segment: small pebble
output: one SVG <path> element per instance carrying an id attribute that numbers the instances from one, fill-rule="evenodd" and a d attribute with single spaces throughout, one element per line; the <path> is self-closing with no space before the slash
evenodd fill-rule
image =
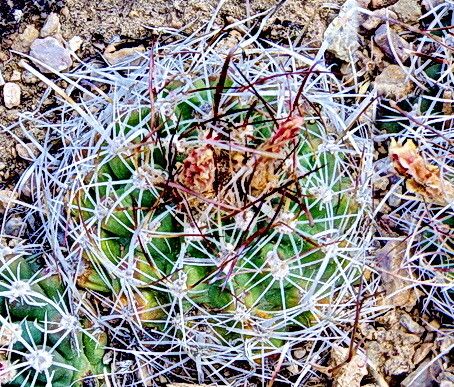
<path id="1" fill-rule="evenodd" d="M 72 64 L 72 60 L 69 51 L 63 47 L 63 46 L 58 40 L 53 37 L 49 37 L 42 39 L 36 39 L 31 46 L 30 55 L 34 58 L 42 62 L 54 70 L 61 71 L 67 70 Z M 41 71 L 47 73 L 51 73 L 52 71 L 37 64 Z"/>
<path id="2" fill-rule="evenodd" d="M 302 358 L 306 355 L 306 351 L 301 349 L 299 349 L 295 351 L 294 355 L 296 359 L 300 359 Z"/>
<path id="3" fill-rule="evenodd" d="M 0 69 L 0 86 L 4 86 L 5 85 L 5 81 L 1 71 Z"/>
<path id="4" fill-rule="evenodd" d="M 55 13 L 50 13 L 46 20 L 46 21 L 42 28 L 41 27 L 40 36 L 43 38 L 50 36 L 52 36 L 58 33 L 60 33 L 61 27 L 59 16 Z"/>
<path id="5" fill-rule="evenodd" d="M 79 50 L 80 49 L 83 42 L 83 39 L 79 36 L 76 35 L 70 39 L 68 43 L 68 47 L 70 51 L 75 52 Z"/>
<path id="6" fill-rule="evenodd" d="M 39 154 L 39 151 L 37 147 L 32 143 L 20 144 L 22 143 L 17 143 L 16 146 L 17 155 L 21 158 L 25 160 L 31 160 Z"/>
<path id="7" fill-rule="evenodd" d="M 10 82 L 6 82 L 3 88 L 3 92 L 4 102 L 6 108 L 11 109 L 20 105 L 21 99 L 21 90 L 20 86 L 15 83 Z"/>
<path id="8" fill-rule="evenodd" d="M 18 70 L 14 70 L 10 78 L 10 81 L 20 81 L 21 79 L 21 72 Z"/>

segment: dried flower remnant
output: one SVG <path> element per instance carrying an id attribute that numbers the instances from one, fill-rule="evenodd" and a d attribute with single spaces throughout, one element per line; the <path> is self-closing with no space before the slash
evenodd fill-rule
<path id="1" fill-rule="evenodd" d="M 299 116 L 295 116 L 279 124 L 278 128 L 274 135 L 261 146 L 261 150 L 274 153 L 279 153 L 283 149 L 297 137 L 304 123 L 304 119 Z M 278 164 L 283 162 L 266 156 L 260 156 L 255 163 L 254 174 L 251 183 L 253 194 L 260 194 L 270 187 L 275 187 L 276 183 L 278 180 L 275 171 Z"/>
<path id="2" fill-rule="evenodd" d="M 408 190 L 421 196 L 429 202 L 441 205 L 446 205 L 454 200 L 454 185 L 450 182 L 442 178 L 438 167 L 428 163 L 419 153 L 417 147 L 413 141 L 409 140 L 403 145 L 401 145 L 393 139 L 390 146 L 389 151 L 390 158 L 397 173 L 407 178 L 406 186 Z"/>
<path id="3" fill-rule="evenodd" d="M 183 164 L 183 169 L 179 177 L 179 181 L 186 187 L 196 192 L 204 195 L 207 197 L 212 197 L 214 193 L 215 170 L 214 153 L 210 146 L 203 146 L 201 147 L 195 148 L 190 151 Z"/>
<path id="4" fill-rule="evenodd" d="M 304 119 L 299 116 L 295 116 L 280 124 L 276 132 L 271 139 L 266 142 L 263 146 L 264 150 L 275 152 L 279 152 L 280 149 L 289 143 L 297 137 L 304 123 Z"/>

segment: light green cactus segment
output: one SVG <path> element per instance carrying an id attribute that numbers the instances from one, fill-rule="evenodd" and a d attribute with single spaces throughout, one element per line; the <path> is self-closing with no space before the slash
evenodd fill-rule
<path id="1" fill-rule="evenodd" d="M 97 335 L 96 341 L 88 336 L 86 332 L 79 329 L 73 330 L 69 327 L 77 325 L 78 319 L 70 314 L 68 307 L 69 300 L 62 281 L 58 274 L 52 274 L 44 275 L 40 272 L 37 264 L 24 257 L 16 257 L 8 262 L 8 270 L 3 267 L 0 283 L 0 309 L 2 317 L 0 326 L 5 324 L 6 333 L 15 324 L 17 333 L 8 345 L 0 350 L 8 352 L 12 362 L 24 363 L 24 371 L 19 373 L 9 382 L 4 386 L 23 386 L 44 387 L 49 385 L 56 386 L 70 386 L 80 387 L 84 386 L 84 379 L 91 376 L 102 375 L 104 366 L 103 362 L 104 350 L 107 343 L 107 336 L 103 333 Z"/>

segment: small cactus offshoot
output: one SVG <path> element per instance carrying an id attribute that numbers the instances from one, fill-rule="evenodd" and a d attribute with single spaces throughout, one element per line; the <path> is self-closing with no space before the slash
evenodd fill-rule
<path id="1" fill-rule="evenodd" d="M 10 251 L 3 255 L 6 250 L 2 248 L 0 275 L 0 356 L 2 360 L 0 370 L 1 386 L 52 386 L 56 387 L 83 386 L 89 379 L 93 385 L 98 385 L 98 377 L 103 375 L 103 358 L 106 335 L 102 332 L 94 332 L 74 315 L 69 308 L 64 286 L 58 274 L 44 274 L 30 258 Z"/>

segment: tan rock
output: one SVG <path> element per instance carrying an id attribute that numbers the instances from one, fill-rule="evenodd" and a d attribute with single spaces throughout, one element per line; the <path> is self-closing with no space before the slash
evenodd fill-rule
<path id="1" fill-rule="evenodd" d="M 333 380 L 334 378 L 333 386 L 338 387 L 359 387 L 360 383 L 364 376 L 368 374 L 366 360 L 357 354 L 353 355 L 349 362 L 345 362 L 349 355 L 349 348 L 344 348 L 336 346 L 331 350 L 332 366 L 337 367 L 336 372 L 333 372 Z"/>
<path id="2" fill-rule="evenodd" d="M 370 6 L 372 9 L 376 9 L 388 7 L 388 6 L 392 5 L 398 1 L 399 0 L 371 0 Z"/>
<path id="3" fill-rule="evenodd" d="M 135 47 L 124 48 L 119 50 L 111 51 L 115 48 L 110 44 L 106 49 L 104 53 L 104 57 L 105 57 L 109 64 L 114 65 L 118 64 L 131 58 L 135 56 L 139 53 L 145 52 L 145 47 L 142 45 Z"/>
<path id="4" fill-rule="evenodd" d="M 408 79 L 407 80 L 407 75 L 400 66 L 396 65 L 390 65 L 385 67 L 381 73 L 375 78 L 375 87 L 379 96 L 382 96 L 396 100 L 400 100 L 406 97 L 413 91 L 414 87 L 413 83 Z"/>
<path id="5" fill-rule="evenodd" d="M 413 362 L 416 366 L 417 365 L 423 361 L 431 351 L 434 346 L 433 343 L 424 343 L 419 347 L 417 348 L 413 356 Z"/>
<path id="6" fill-rule="evenodd" d="M 59 16 L 55 13 L 50 13 L 45 22 L 45 23 L 41 29 L 40 34 L 41 37 L 43 38 L 57 34 L 59 34 L 61 30 L 61 26 Z"/>
<path id="7" fill-rule="evenodd" d="M 39 32 L 34 25 L 27 25 L 23 33 L 18 35 L 11 46 L 12 50 L 19 51 L 27 54 L 33 41 L 39 37 Z"/>
<path id="8" fill-rule="evenodd" d="M 14 70 L 10 78 L 10 81 L 14 82 L 16 81 L 20 81 L 21 79 L 21 72 L 18 70 Z"/>
<path id="9" fill-rule="evenodd" d="M 16 146 L 17 155 L 21 158 L 25 160 L 31 160 L 39 154 L 39 151 L 35 144 L 31 143 L 27 143 L 25 144 L 17 143 Z"/>
<path id="10" fill-rule="evenodd" d="M 398 20 L 402 21 L 402 22 L 414 25 L 414 24 L 418 23 L 419 19 L 422 14 L 421 8 L 421 4 L 419 0 L 400 0 L 393 5 L 389 7 L 389 10 L 393 12 L 397 15 Z"/>
<path id="11" fill-rule="evenodd" d="M 17 199 L 19 197 L 18 196 L 17 192 L 15 192 L 8 190 L 0 190 L 0 214 L 3 214 L 8 207 L 10 208 L 15 206 L 12 202 L 12 201 Z"/>

